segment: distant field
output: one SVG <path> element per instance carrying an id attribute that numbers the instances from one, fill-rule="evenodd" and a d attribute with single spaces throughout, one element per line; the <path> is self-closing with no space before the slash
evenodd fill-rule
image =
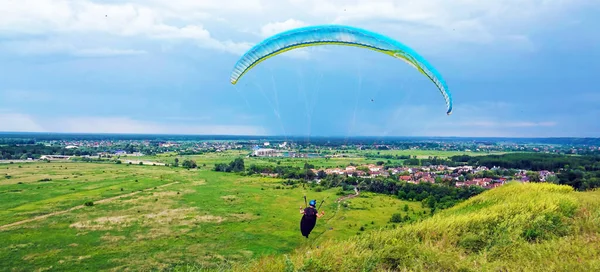
<path id="1" fill-rule="evenodd" d="M 378 151 L 380 155 L 407 155 L 416 156 L 421 159 L 431 157 L 447 158 L 453 156 L 460 155 L 479 156 L 495 154 L 506 154 L 506 152 L 473 152 L 451 151 L 410 150 L 380 150 L 354 151 L 350 153 L 343 153 L 352 157 L 340 157 L 330 158 L 326 160 L 322 158 L 310 158 L 256 157 L 245 158 L 250 152 L 246 151 L 229 150 L 229 151 L 199 155 L 194 155 L 178 156 L 174 153 L 155 156 L 149 156 L 137 157 L 135 159 L 152 161 L 173 164 L 176 157 L 182 162 L 186 159 L 191 159 L 197 162 L 199 167 L 211 170 L 215 163 L 228 163 L 238 157 L 243 157 L 247 165 L 255 164 L 260 165 L 277 163 L 278 162 L 282 165 L 303 166 L 305 162 L 314 165 L 318 168 L 322 168 L 345 167 L 351 163 L 358 164 L 364 164 L 375 163 L 383 160 L 387 162 L 387 159 L 377 158 L 368 159 L 363 156 L 367 153 L 376 154 Z M 402 162 L 402 160 L 391 159 L 390 163 L 397 163 Z M 122 158 L 126 160 L 132 158 Z"/>
<path id="2" fill-rule="evenodd" d="M 3 269 L 14 271 L 31 271 L 49 269 L 61 271 L 104 270 L 108 269 L 127 270 L 142 270 L 167 268 L 182 262 L 207 267 L 228 261 L 245 261 L 266 254 L 283 254 L 308 243 L 320 243 L 326 239 L 343 239 L 392 225 L 387 222 L 394 212 L 416 217 L 423 212 L 420 203 L 404 202 L 389 196 L 366 194 L 348 201 L 348 207 L 334 203 L 339 188 L 316 193 L 309 189 L 285 187 L 275 178 L 245 177 L 206 170 L 175 169 L 163 166 L 149 166 L 90 163 L 52 163 L 5 164 L 0 169 L 0 260 Z M 298 208 L 304 204 L 303 194 L 316 199 L 327 199 L 322 209 L 327 213 L 319 222 L 308 240 L 300 235 Z M 216 162 L 228 162 L 237 154 L 225 153 L 192 157 L 201 165 L 205 162 L 210 169 Z M 144 158 L 152 161 L 175 158 Z M 405 204 L 411 208 L 408 212 L 401 211 Z M 82 205 L 93 200 L 94 206 Z"/>

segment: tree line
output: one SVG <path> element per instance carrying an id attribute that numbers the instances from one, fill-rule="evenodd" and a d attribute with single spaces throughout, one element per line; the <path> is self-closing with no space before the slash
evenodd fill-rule
<path id="1" fill-rule="evenodd" d="M 537 171 L 543 170 L 556 171 L 563 169 L 573 169 L 580 168 L 586 171 L 600 171 L 600 156 L 576 156 L 536 153 L 510 153 L 512 154 L 477 156 L 471 156 L 465 155 L 449 157 L 454 162 L 464 163 L 470 165 L 479 165 L 489 167 L 495 166 L 505 168 L 513 168 Z"/>
<path id="2" fill-rule="evenodd" d="M 48 146 L 41 144 L 37 144 L 35 145 L 16 145 L 0 146 L 0 160 L 12 160 L 32 158 L 33 159 L 39 159 L 43 155 L 65 155 L 69 156 L 78 155 L 91 155 L 92 152 L 84 150 L 72 149 L 67 149 L 63 147 L 52 146 Z"/>

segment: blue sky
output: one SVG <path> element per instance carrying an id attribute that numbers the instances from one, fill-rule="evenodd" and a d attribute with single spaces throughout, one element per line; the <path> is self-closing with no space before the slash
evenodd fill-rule
<path id="1" fill-rule="evenodd" d="M 600 36 L 596 33 L 600 24 L 600 2 L 579 0 L 433 1 L 335 0 L 172 0 L 96 1 L 32 0 L 28 1 L 2 1 L 0 24 L 0 131 L 279 135 L 408 136 L 600 137 L 600 90 L 595 80 L 600 70 Z M 370 50 L 337 46 L 323 46 L 291 51 L 267 60 L 249 72 L 234 86 L 229 83 L 230 70 L 243 52 L 269 35 L 300 26 L 330 23 L 350 25 L 376 31 L 405 43 L 427 59 L 445 78 L 454 98 L 454 113 L 447 117 L 443 99 L 433 84 L 404 62 Z"/>

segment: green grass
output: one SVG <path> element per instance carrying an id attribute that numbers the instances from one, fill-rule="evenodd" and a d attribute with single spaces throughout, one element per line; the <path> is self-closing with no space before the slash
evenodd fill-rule
<path id="1" fill-rule="evenodd" d="M 228 162 L 237 154 L 229 152 L 222 154 L 215 153 L 191 157 L 208 164 L 204 169 L 190 170 L 160 166 L 119 165 L 112 163 L 73 163 L 61 162 L 2 165 L 9 179 L 0 176 L 0 261 L 2 268 L 11 271 L 34 271 L 47 269 L 61 271 L 135 270 L 170 269 L 180 264 L 194 268 L 228 267 L 233 263 L 244 263 L 262 256 L 288 254 L 297 248 L 321 243 L 328 240 L 344 240 L 350 237 L 365 235 L 380 228 L 391 228 L 390 215 L 399 212 L 416 218 L 422 215 L 421 203 L 404 202 L 393 197 L 366 193 L 345 203 L 336 203 L 338 188 L 319 192 L 312 191 L 309 186 L 283 186 L 278 178 L 244 177 L 235 174 L 210 171 L 215 162 Z M 326 200 L 322 208 L 327 214 L 318 222 L 309 239 L 302 237 L 299 230 L 299 207 L 304 204 L 304 194 L 310 198 Z M 60 214 L 11 226 L 6 225 L 56 212 Z M 95 205 L 71 209 L 90 201 Z M 404 205 L 408 205 L 415 211 L 403 212 Z M 154 158 L 148 160 L 174 159 L 174 157 Z M 118 197 L 110 201 L 100 201 L 112 197 Z"/>
<path id="2" fill-rule="evenodd" d="M 272 256 L 262 258 L 250 264 L 240 265 L 235 270 L 250 271 L 294 271 L 375 271 L 382 270 L 407 271 L 598 271 L 600 267 L 600 191 L 588 192 L 575 192 L 571 187 L 549 184 L 530 184 L 512 183 L 484 193 L 420 222 L 405 225 L 393 230 L 380 230 L 342 241 L 325 241 L 317 247 L 305 247 L 297 249 L 295 253 L 287 256 Z"/>
<path id="3" fill-rule="evenodd" d="M 378 158 L 368 159 L 362 156 L 367 153 L 375 154 L 380 151 L 380 155 L 409 155 L 421 158 L 435 157 L 446 158 L 458 155 L 480 156 L 494 154 L 506 154 L 503 152 L 474 152 L 452 151 L 418 150 L 367 150 L 363 151 L 349 151 L 343 154 L 351 157 L 335 157 L 326 160 L 322 158 L 261 158 L 257 157 L 245 158 L 246 165 L 255 164 L 264 164 L 280 162 L 280 164 L 285 165 L 302 166 L 306 162 L 314 165 L 319 168 L 323 167 L 346 167 L 349 163 L 362 164 L 376 163 L 378 161 L 383 161 L 387 162 L 387 159 Z M 210 168 L 216 163 L 227 163 L 237 157 L 244 157 L 250 153 L 249 151 L 228 150 L 224 152 L 218 152 L 208 153 L 201 155 L 192 155 L 178 156 L 172 153 L 155 156 L 129 157 L 122 159 L 141 160 L 146 160 L 172 164 L 177 157 L 181 163 L 186 159 L 191 159 L 196 161 L 199 166 L 205 164 Z M 393 163 L 401 162 L 403 160 L 389 160 Z"/>

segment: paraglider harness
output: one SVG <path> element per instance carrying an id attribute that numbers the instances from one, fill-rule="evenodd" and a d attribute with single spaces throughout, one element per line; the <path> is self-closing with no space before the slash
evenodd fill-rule
<path id="1" fill-rule="evenodd" d="M 300 229 L 302 233 L 302 235 L 308 238 L 308 236 L 313 229 L 316 223 L 318 211 L 323 203 L 325 201 L 323 200 L 322 200 L 318 208 L 315 208 L 316 204 L 316 201 L 312 200 L 311 199 L 310 206 L 306 203 L 306 196 L 304 196 L 306 208 L 304 209 L 304 213 L 301 220 L 300 225 Z"/>

